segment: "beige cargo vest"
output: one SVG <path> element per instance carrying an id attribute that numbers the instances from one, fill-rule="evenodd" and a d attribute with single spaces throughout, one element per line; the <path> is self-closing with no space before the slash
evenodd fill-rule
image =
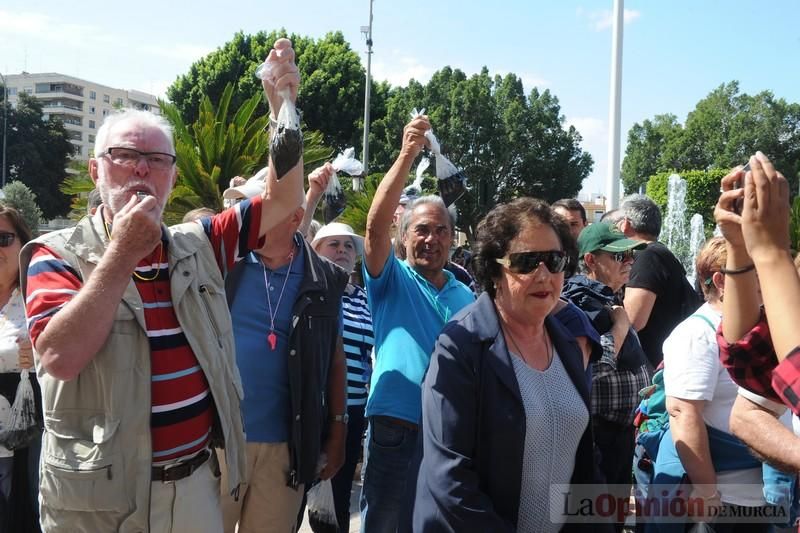
<path id="1" fill-rule="evenodd" d="M 44 430 L 40 468 L 40 503 L 42 523 L 48 531 L 92 531 L 148 532 L 151 474 L 151 438 L 150 434 L 151 384 L 150 349 L 146 334 L 142 301 L 132 280 L 116 310 L 115 322 L 104 346 L 75 379 L 65 382 L 50 376 L 37 364 L 43 398 Z M 223 448 L 230 475 L 227 491 L 235 491 L 245 475 L 245 441 L 239 404 L 243 393 L 236 363 L 231 321 L 225 297 L 223 280 L 211 246 L 200 225 L 193 222 L 169 228 L 168 258 L 172 299 L 177 318 L 207 379 L 215 408 L 212 443 Z M 64 258 L 84 281 L 90 277 L 108 243 L 99 214 L 82 219 L 76 227 L 47 234 L 33 241 L 44 244 Z M 27 273 L 32 251 L 31 242 L 21 252 L 21 272 Z M 27 282 L 23 273 L 22 290 Z"/>

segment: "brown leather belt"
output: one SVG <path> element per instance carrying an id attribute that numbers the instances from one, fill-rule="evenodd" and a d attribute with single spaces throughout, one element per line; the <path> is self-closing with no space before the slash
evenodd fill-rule
<path id="1" fill-rule="evenodd" d="M 419 427 L 418 425 L 413 423 L 406 420 L 393 417 L 381 415 L 378 415 L 373 418 L 379 419 L 387 423 L 400 426 L 414 431 L 418 431 Z"/>
<path id="2" fill-rule="evenodd" d="M 152 480 L 167 483 L 178 481 L 189 476 L 207 461 L 210 456 L 210 450 L 203 450 L 195 456 L 185 461 L 170 465 L 152 467 Z"/>

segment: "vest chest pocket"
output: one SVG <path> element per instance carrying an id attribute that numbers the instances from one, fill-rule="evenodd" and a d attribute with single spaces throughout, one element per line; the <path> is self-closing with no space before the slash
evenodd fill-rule
<path id="1" fill-rule="evenodd" d="M 96 357 L 95 361 L 102 366 L 110 366 L 110 370 L 123 371 L 131 369 L 136 363 L 136 348 L 137 344 L 136 335 L 146 335 L 140 326 L 132 310 L 123 302 L 118 305 L 110 332 L 105 345 L 106 350 L 102 357 Z"/>
<path id="2" fill-rule="evenodd" d="M 45 416 L 45 432 L 43 437 L 41 479 L 40 487 L 43 504 L 54 509 L 74 511 L 108 511 L 124 513 L 130 509 L 130 503 L 127 497 L 121 455 L 114 450 L 114 437 L 120 421 L 108 419 L 105 414 L 82 411 L 70 411 Z"/>

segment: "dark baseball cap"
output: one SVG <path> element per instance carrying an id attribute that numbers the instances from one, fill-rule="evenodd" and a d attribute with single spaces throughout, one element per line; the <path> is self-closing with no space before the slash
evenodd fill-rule
<path id="1" fill-rule="evenodd" d="M 600 250 L 610 252 L 622 252 L 634 249 L 640 249 L 645 247 L 647 243 L 627 238 L 614 226 L 605 222 L 598 222 L 590 225 L 583 229 L 578 238 L 578 242 L 579 252 L 581 256 L 587 253 L 595 252 Z"/>

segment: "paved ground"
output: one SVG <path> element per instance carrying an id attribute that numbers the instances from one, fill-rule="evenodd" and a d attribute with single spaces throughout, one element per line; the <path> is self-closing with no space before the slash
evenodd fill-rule
<path id="1" fill-rule="evenodd" d="M 358 502 L 361 489 L 361 485 L 360 481 L 354 481 L 350 499 L 351 507 L 350 505 L 351 516 L 349 533 L 360 533 L 360 521 L 359 506 Z M 312 533 L 312 531 L 308 524 L 307 515 L 306 511 L 306 516 L 298 533 Z"/>

